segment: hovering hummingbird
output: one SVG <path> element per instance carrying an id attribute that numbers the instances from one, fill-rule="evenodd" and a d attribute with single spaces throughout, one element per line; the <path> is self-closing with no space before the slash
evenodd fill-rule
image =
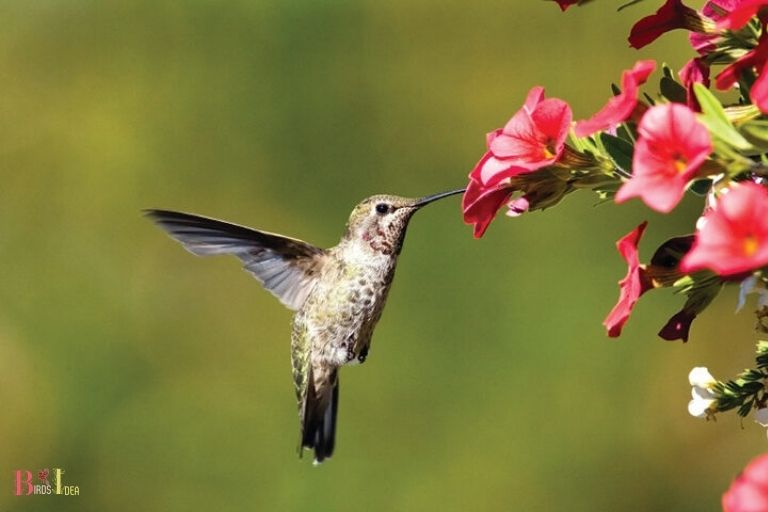
<path id="1" fill-rule="evenodd" d="M 232 254 L 242 260 L 246 269 L 286 306 L 296 312 L 293 319 L 291 342 L 292 366 L 301 427 L 299 455 L 306 448 L 314 450 L 315 462 L 319 463 L 333 454 L 339 395 L 339 370 L 341 366 L 365 362 L 368 355 L 373 329 L 381 317 L 409 221 L 420 208 L 439 199 L 464 192 L 460 189 L 415 199 L 388 195 L 375 195 L 364 200 L 353 209 L 341 240 L 334 248 L 322 249 L 300 240 L 192 214 L 163 210 L 147 210 L 146 214 L 193 254 L 201 256 Z"/>

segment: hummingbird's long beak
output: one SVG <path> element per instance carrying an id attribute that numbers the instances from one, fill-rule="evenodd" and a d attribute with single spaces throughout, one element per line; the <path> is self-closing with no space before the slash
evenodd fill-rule
<path id="1" fill-rule="evenodd" d="M 415 201 L 412 206 L 418 208 L 420 208 L 428 204 L 443 198 L 454 195 L 464 193 L 466 189 L 462 188 L 456 190 L 434 194 L 423 197 L 416 200 Z"/>

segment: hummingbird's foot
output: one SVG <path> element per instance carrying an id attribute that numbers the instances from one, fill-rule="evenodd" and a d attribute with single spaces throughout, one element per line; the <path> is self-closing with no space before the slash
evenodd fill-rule
<path id="1" fill-rule="evenodd" d="M 369 346 L 364 346 L 363 348 L 362 346 L 360 353 L 357 358 L 360 363 L 364 363 L 367 357 L 369 349 Z"/>

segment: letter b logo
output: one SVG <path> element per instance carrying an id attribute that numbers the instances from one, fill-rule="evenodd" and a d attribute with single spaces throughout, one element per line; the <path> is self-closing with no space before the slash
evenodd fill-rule
<path id="1" fill-rule="evenodd" d="M 33 477 L 31 471 L 17 470 L 16 473 L 16 495 L 21 497 L 22 493 L 22 484 L 26 485 L 26 492 L 24 495 L 29 495 L 33 493 L 33 489 L 32 480 Z"/>

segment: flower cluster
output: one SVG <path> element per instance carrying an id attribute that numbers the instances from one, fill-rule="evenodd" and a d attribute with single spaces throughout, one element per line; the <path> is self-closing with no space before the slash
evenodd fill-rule
<path id="1" fill-rule="evenodd" d="M 619 204 L 637 197 L 651 209 L 661 213 L 671 213 L 689 192 L 703 197 L 702 212 L 694 233 L 672 239 L 659 246 L 650 262 L 641 264 L 638 247 L 646 226 L 645 222 L 616 243 L 629 268 L 620 283 L 620 298 L 603 323 L 610 337 L 619 336 L 641 294 L 656 288 L 672 288 L 686 296 L 686 303 L 658 332 L 663 339 L 687 341 L 692 321 L 709 305 L 726 282 L 765 281 L 763 270 L 768 264 L 768 115 L 768 34 L 761 17 L 768 19 L 768 0 L 710 0 L 699 12 L 677 0 L 667 0 L 657 12 L 636 22 L 629 35 L 630 46 L 640 49 L 672 29 L 688 29 L 694 57 L 677 73 L 662 65 L 658 96 L 641 98 L 639 90 L 658 68 L 654 60 L 641 60 L 623 72 L 615 94 L 591 117 L 573 122 L 571 109 L 564 99 L 546 98 L 543 87 L 532 88 L 523 105 L 503 127 L 487 134 L 487 150 L 472 170 L 462 204 L 465 222 L 474 226 L 474 237 L 481 238 L 501 208 L 511 217 L 553 206 L 574 190 L 588 189 Z M 740 99 L 726 106 L 709 90 L 712 66 L 722 66 L 712 82 L 719 90 L 735 89 Z M 581 1 L 557 1 L 563 10 Z"/>
<path id="2" fill-rule="evenodd" d="M 560 98 L 546 98 L 543 87 L 533 87 L 518 112 L 503 126 L 486 136 L 487 149 L 470 173 L 462 204 L 465 223 L 472 225 L 476 239 L 484 235 L 500 209 L 512 218 L 551 207 L 575 190 L 592 190 L 602 202 L 623 203 L 637 198 L 655 212 L 667 214 L 675 210 L 687 194 L 700 197 L 701 215 L 691 232 L 665 241 L 647 261 L 640 258 L 640 242 L 649 224 L 643 222 L 617 241 L 617 248 L 628 269 L 619 283 L 619 299 L 603 322 L 609 337 L 619 336 L 640 297 L 656 288 L 671 288 L 686 298 L 684 304 L 657 332 L 662 339 L 688 341 L 692 323 L 727 284 L 740 283 L 739 307 L 743 306 L 747 293 L 758 293 L 758 332 L 768 337 L 768 0 L 710 0 L 698 11 L 681 0 L 666 0 L 656 12 L 637 21 L 627 37 L 631 48 L 642 48 L 672 30 L 688 30 L 692 58 L 677 72 L 650 60 L 640 60 L 623 72 L 611 98 L 590 118 L 574 121 L 569 103 Z M 731 380 L 717 381 L 704 366 L 695 368 L 688 377 L 693 393 L 687 409 L 692 416 L 710 419 L 723 411 L 735 410 L 742 418 L 753 414 L 756 422 L 768 428 L 768 341 L 758 342 L 757 365 Z M 722 499 L 725 511 L 768 510 L 768 455 L 753 461 Z M 660 66 L 657 94 L 640 96 L 640 88 L 646 85 Z M 563 11 L 589 0 L 555 0 Z M 728 92 L 728 102 L 718 98 L 717 91 Z"/>

